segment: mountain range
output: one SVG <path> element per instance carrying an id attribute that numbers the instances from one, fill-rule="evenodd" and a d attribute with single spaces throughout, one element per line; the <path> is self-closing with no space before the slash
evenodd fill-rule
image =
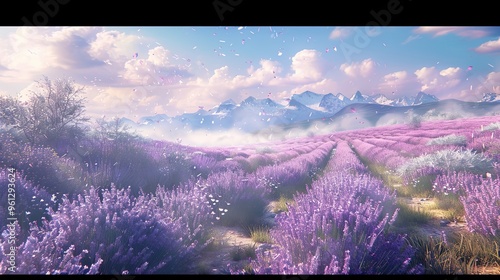
<path id="1" fill-rule="evenodd" d="M 344 119 L 343 115 L 351 113 L 358 113 L 361 119 L 361 111 L 368 115 L 376 114 L 369 119 L 365 118 L 367 124 L 376 125 L 373 120 L 382 118 L 384 115 L 405 112 L 413 108 L 422 115 L 432 114 L 420 108 L 426 108 L 436 114 L 437 107 L 441 112 L 450 106 L 444 107 L 439 105 L 454 103 L 453 107 L 471 104 L 464 107 L 471 115 L 480 115 L 484 113 L 481 104 L 485 104 L 487 110 L 500 107 L 500 94 L 492 93 L 485 93 L 482 99 L 477 102 L 467 102 L 455 100 L 440 100 L 435 96 L 420 91 L 414 96 L 405 96 L 393 99 L 381 94 L 371 96 L 365 95 L 358 91 L 348 98 L 341 93 L 318 94 L 311 91 L 306 91 L 299 94 L 295 94 L 282 102 L 277 102 L 269 98 L 257 99 L 251 96 L 239 103 L 234 102 L 231 98 L 208 110 L 200 109 L 193 113 L 186 113 L 175 116 L 169 116 L 165 114 L 143 117 L 137 122 L 127 119 L 122 119 L 126 125 L 132 128 L 156 127 L 172 129 L 183 129 L 196 130 L 203 129 L 212 131 L 233 129 L 237 129 L 246 132 L 254 133 L 272 127 L 293 127 L 306 125 L 315 121 L 330 122 L 334 120 Z M 454 113 L 452 109 L 448 114 Z"/>

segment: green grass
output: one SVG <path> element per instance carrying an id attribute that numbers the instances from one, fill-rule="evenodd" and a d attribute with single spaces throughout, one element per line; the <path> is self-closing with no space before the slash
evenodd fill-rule
<path id="1" fill-rule="evenodd" d="M 362 157 L 354 150 L 353 150 L 363 164 L 367 167 L 370 172 L 379 178 L 383 181 L 385 185 L 390 187 L 394 190 L 397 185 L 402 185 L 402 181 L 400 177 L 392 171 L 386 168 L 385 166 L 371 162 Z M 396 188 L 397 189 L 399 189 L 399 187 Z"/>
<path id="2" fill-rule="evenodd" d="M 500 264 L 499 249 L 500 237 L 488 237 L 475 233 L 468 233 L 466 234 L 456 234 L 446 237 L 446 242 L 440 237 L 432 237 L 420 235 L 411 236 L 407 239 L 409 243 L 417 249 L 417 253 L 412 261 L 418 263 L 422 263 L 425 269 L 425 274 L 478 274 L 478 266 L 494 266 Z"/>
<path id="3" fill-rule="evenodd" d="M 400 209 L 396 220 L 393 226 L 402 227 L 414 227 L 427 224 L 433 219 L 433 216 L 428 212 L 418 207 L 412 207 L 403 202 L 399 201 L 398 200 L 397 205 Z"/>
<path id="4" fill-rule="evenodd" d="M 454 194 L 447 195 L 439 195 L 435 197 L 436 206 L 441 209 L 445 211 L 445 217 L 444 218 L 453 221 L 461 222 L 464 221 L 465 211 L 463 204 L 459 199 L 459 196 Z"/>
<path id="5" fill-rule="evenodd" d="M 288 210 L 288 206 L 291 205 L 295 204 L 295 201 L 291 198 L 284 196 L 280 196 L 280 197 L 273 206 L 273 208 L 269 210 L 274 213 L 287 212 Z"/>
<path id="6" fill-rule="evenodd" d="M 250 229 L 250 236 L 254 242 L 263 243 L 272 243 L 272 240 L 270 236 L 269 229 L 269 228 L 263 226 L 259 226 Z"/>
<path id="7" fill-rule="evenodd" d="M 405 191 L 408 197 L 425 197 L 429 198 L 434 196 L 434 192 L 432 188 L 434 182 L 436 177 L 436 175 L 426 175 L 428 176 L 423 176 L 413 183 L 413 185 L 408 186 L 404 186 Z"/>

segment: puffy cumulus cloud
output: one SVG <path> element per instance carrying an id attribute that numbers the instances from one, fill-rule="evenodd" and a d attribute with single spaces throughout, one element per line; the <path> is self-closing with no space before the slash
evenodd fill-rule
<path id="1" fill-rule="evenodd" d="M 437 70 L 433 67 L 422 67 L 422 68 L 415 71 L 414 73 L 422 85 L 420 91 L 425 91 L 429 89 L 432 89 L 438 85 L 437 74 Z"/>
<path id="2" fill-rule="evenodd" d="M 483 93 L 493 92 L 499 94 L 500 94 L 500 72 L 490 72 L 485 78 L 481 76 L 482 77 L 476 77 L 475 81 L 479 82 L 475 89 L 476 95 L 482 96 Z"/>
<path id="3" fill-rule="evenodd" d="M 445 96 L 447 92 L 451 89 L 453 89 L 460 85 L 463 82 L 464 74 L 462 69 L 458 67 L 450 67 L 439 71 L 434 67 L 423 67 L 419 69 L 414 72 L 417 80 L 421 84 L 420 90 L 429 93 L 437 95 Z"/>
<path id="4" fill-rule="evenodd" d="M 485 93 L 495 93 L 500 94 L 500 72 L 491 72 L 484 76 L 475 76 L 469 77 L 469 79 L 463 82 L 461 87 L 459 91 L 455 92 L 451 98 L 456 98 L 461 100 L 470 101 L 478 101 L 482 99 Z"/>
<path id="5" fill-rule="evenodd" d="M 330 39 L 340 39 L 348 37 L 352 32 L 353 31 L 349 28 L 343 27 L 335 27 L 331 32 L 329 36 Z"/>
<path id="6" fill-rule="evenodd" d="M 169 61 L 170 51 L 169 51 L 162 46 L 158 46 L 148 51 L 148 56 L 147 61 L 151 62 L 153 65 L 158 66 L 167 66 L 170 64 Z"/>
<path id="7" fill-rule="evenodd" d="M 223 84 L 229 81 L 230 79 L 229 72 L 229 68 L 226 64 L 226 66 L 224 66 L 214 70 L 214 74 L 209 78 L 208 83 L 213 85 L 214 84 Z"/>
<path id="8" fill-rule="evenodd" d="M 420 34 L 431 34 L 435 37 L 442 36 L 448 34 L 455 34 L 462 37 L 475 38 L 479 38 L 487 36 L 498 33 L 498 29 L 494 28 L 486 27 L 472 27 L 450 26 L 423 26 L 415 29 L 414 32 Z"/>
<path id="9" fill-rule="evenodd" d="M 291 82 L 309 82 L 316 81 L 322 78 L 328 69 L 328 64 L 321 57 L 322 53 L 316 50 L 305 49 L 298 52 L 292 57 L 292 61 L 291 68 L 293 72 L 289 77 Z"/>
<path id="10" fill-rule="evenodd" d="M 100 63 L 88 54 L 89 42 L 101 29 L 93 27 L 77 27 L 47 28 L 37 29 L 35 33 L 31 28 L 23 27 L 18 29 L 8 37 L 7 41 L 3 43 L 2 50 L 2 56 L 0 63 L 11 70 L 22 72 L 37 72 L 49 68 L 56 68 L 71 69 L 77 67 L 85 68 L 100 65 Z M 6 52 L 9 55 L 5 56 Z"/>
<path id="11" fill-rule="evenodd" d="M 279 75 L 282 71 L 282 68 L 278 62 L 264 59 L 259 62 L 260 66 L 259 68 L 255 69 L 252 66 L 248 69 L 249 77 L 240 76 L 236 76 L 234 80 L 235 83 L 243 86 L 248 87 L 254 86 L 260 84 L 268 84 L 273 85 L 279 83 L 280 78 Z"/>
<path id="12" fill-rule="evenodd" d="M 188 67 L 170 63 L 169 58 L 170 52 L 161 46 L 149 50 L 147 59 L 136 59 L 138 58 L 130 59 L 125 62 L 122 76 L 124 80 L 128 82 L 129 85 L 143 85 L 164 86 L 184 83 L 183 79 L 191 77 Z"/>
<path id="13" fill-rule="evenodd" d="M 499 53 L 500 51 L 500 38 L 496 39 L 498 40 L 494 40 L 486 42 L 475 48 L 475 51 L 479 53 Z"/>
<path id="14" fill-rule="evenodd" d="M 280 77 L 279 75 L 282 71 L 282 69 L 278 62 L 264 59 L 259 61 L 259 67 L 252 66 L 248 67 L 246 75 L 241 75 L 231 76 L 229 66 L 223 66 L 214 70 L 212 75 L 206 79 L 199 78 L 191 79 L 188 83 L 189 86 L 205 92 L 239 92 L 243 93 L 248 90 L 255 91 L 255 89 L 266 87 L 271 88 L 276 87 L 289 81 L 287 77 Z"/>
<path id="15" fill-rule="evenodd" d="M 0 43 L 0 64 L 7 69 L 12 72 L 12 78 L 16 78 L 15 72 L 19 72 L 20 76 L 16 77 L 24 81 L 31 73 L 42 70 L 47 67 L 51 67 L 57 59 L 56 55 L 53 51 L 50 46 L 44 39 L 45 35 L 41 31 L 46 31 L 45 27 L 36 33 L 28 32 L 28 28 L 20 28 L 8 36 L 8 38 Z"/>
<path id="16" fill-rule="evenodd" d="M 140 44 L 140 39 L 138 36 L 130 35 L 114 30 L 109 30 L 107 31 L 102 31 L 96 34 L 94 40 L 90 44 L 88 51 L 91 56 L 102 61 L 106 61 L 113 64 L 123 64 L 134 55 Z"/>
<path id="17" fill-rule="evenodd" d="M 444 77 L 454 78 L 458 78 L 462 72 L 460 67 L 450 67 L 446 69 L 440 71 L 439 74 Z"/>
<path id="18" fill-rule="evenodd" d="M 379 84 L 378 88 L 380 92 L 386 93 L 386 94 L 390 92 L 404 92 L 407 88 L 408 90 L 408 85 L 413 81 L 407 71 L 398 71 L 396 72 L 390 73 L 383 76 L 381 84 Z"/>
<path id="19" fill-rule="evenodd" d="M 80 77 L 87 76 L 87 77 L 98 76 L 109 83 L 120 83 L 116 73 L 123 69 L 124 62 L 131 57 L 131 53 L 139 43 L 137 36 L 129 36 L 117 31 L 106 31 L 99 27 L 21 27 L 0 42 L 0 64 L 7 69 L 1 73 L 0 79 L 10 83 L 16 83 L 31 81 L 39 78 L 42 74 L 50 77 L 65 73 L 69 70 Z M 84 79 L 78 80 L 85 83 Z"/>
<path id="20" fill-rule="evenodd" d="M 347 75 L 351 77 L 368 77 L 373 71 L 375 67 L 375 62 L 370 58 L 369 58 L 359 62 L 345 63 L 340 66 L 340 70 L 344 72 Z"/>

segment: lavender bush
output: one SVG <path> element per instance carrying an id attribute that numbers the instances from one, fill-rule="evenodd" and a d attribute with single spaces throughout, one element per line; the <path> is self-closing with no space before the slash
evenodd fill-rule
<path id="1" fill-rule="evenodd" d="M 446 174 L 442 174 L 437 176 L 434 182 L 433 186 L 433 190 L 438 194 L 448 195 L 449 194 L 465 195 L 465 192 L 468 186 L 474 185 L 481 184 L 482 180 L 482 176 L 477 174 L 473 174 L 465 172 L 458 172 L 454 171 Z"/>
<path id="2" fill-rule="evenodd" d="M 30 238 L 20 246 L 17 253 L 18 273 L 29 274 L 59 274 L 97 272 L 101 274 L 115 274 L 132 273 L 141 274 L 164 273 L 183 273 L 188 272 L 202 245 L 195 239 L 196 231 L 191 231 L 189 225 L 183 223 L 183 219 L 168 217 L 169 207 L 164 204 L 161 208 L 157 197 L 150 195 L 143 195 L 136 198 L 132 196 L 130 188 L 120 190 L 113 186 L 108 190 L 102 191 L 100 199 L 98 189 L 92 188 L 72 202 L 65 198 L 58 211 L 51 211 L 52 220 L 44 222 L 40 229 L 33 228 Z M 8 244 L 2 238 L 2 256 L 8 251 Z M 7 266 L 3 257 L 2 268 Z M 33 253 L 40 257 L 33 258 Z M 75 264 L 81 265 L 75 268 Z"/>
<path id="3" fill-rule="evenodd" d="M 478 232 L 486 235 L 497 236 L 500 234 L 500 179 L 490 179 L 482 179 L 481 183 L 473 182 L 475 183 L 465 185 L 465 194 L 459 197 L 465 207 L 467 226 L 471 232 Z"/>
<path id="4" fill-rule="evenodd" d="M 335 151 L 332 155 L 330 160 L 325 168 L 325 171 L 334 172 L 346 172 L 354 174 L 364 174 L 368 172 L 368 170 L 365 165 L 361 163 L 359 159 L 346 141 L 340 141 L 337 145 Z"/>
<path id="5" fill-rule="evenodd" d="M 270 233 L 276 245 L 270 251 L 258 251 L 256 260 L 252 261 L 253 271 L 257 274 L 365 274 L 416 273 L 421 272 L 421 267 L 410 265 L 414 249 L 406 244 L 404 236 L 394 235 L 387 232 L 388 226 L 395 221 L 397 212 L 394 208 L 395 195 L 389 193 L 380 181 L 366 175 L 356 176 L 344 173 L 329 174 L 314 182 L 305 194 L 295 196 L 296 206 L 290 206 L 289 211 L 279 214 L 276 219 L 277 225 Z"/>
<path id="6" fill-rule="evenodd" d="M 288 161 L 278 164 L 258 168 L 255 172 L 256 176 L 270 189 L 272 198 L 277 198 L 281 195 L 292 195 L 297 191 L 305 190 L 305 185 L 311 182 L 318 172 L 324 168 L 336 143 L 331 141 L 328 141 L 318 146 L 318 148 L 308 153 L 302 154 Z"/>
<path id="7" fill-rule="evenodd" d="M 246 227 L 259 224 L 266 211 L 269 199 L 270 190 L 259 181 L 255 174 L 248 174 L 241 171 L 226 171 L 212 174 L 205 180 L 201 180 L 198 184 L 206 191 L 206 200 L 211 207 L 214 215 L 219 224 L 230 226 L 238 225 Z"/>
<path id="8" fill-rule="evenodd" d="M 9 215 L 9 212 L 7 206 L 8 196 L 7 187 L 10 182 L 8 180 L 8 174 L 4 169 L 0 173 L 0 186 L 5 187 L 0 194 L 0 199 L 1 203 L 0 210 L 0 220 L 2 221 L 0 225 L 0 232 L 6 230 L 7 217 L 16 217 L 20 231 L 18 233 L 18 242 L 24 241 L 29 234 L 30 227 L 30 223 L 35 222 L 40 222 L 44 219 L 50 219 L 49 208 L 56 208 L 55 197 L 53 196 L 43 189 L 26 180 L 22 173 L 15 173 L 14 189 L 15 207 L 13 211 L 14 216 Z"/>
<path id="9" fill-rule="evenodd" d="M 26 179 L 43 188 L 50 193 L 66 193 L 70 194 L 74 193 L 78 193 L 82 191 L 83 177 L 83 172 L 78 163 L 69 158 L 63 157 L 59 157 L 52 148 L 34 147 L 27 145 L 12 145 L 8 143 L 4 146 L 5 150 L 5 156 L 1 156 L 4 168 L 8 167 L 12 167 L 21 172 Z"/>

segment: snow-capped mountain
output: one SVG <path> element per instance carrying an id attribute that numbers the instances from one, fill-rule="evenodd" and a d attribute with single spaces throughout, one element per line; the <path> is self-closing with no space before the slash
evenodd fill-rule
<path id="1" fill-rule="evenodd" d="M 140 118 L 138 122 L 140 124 L 146 124 L 144 125 L 150 124 L 159 123 L 169 119 L 169 118 L 167 115 L 163 114 L 157 114 L 159 115 L 144 117 Z M 125 124 L 128 125 L 130 125 L 130 123 Z M 131 120 L 130 122 L 132 122 Z"/>
<path id="2" fill-rule="evenodd" d="M 197 112 L 186 113 L 175 116 L 170 116 L 163 114 L 142 117 L 136 122 L 126 119 L 128 125 L 133 124 L 137 127 L 143 127 L 160 128 L 167 131 L 180 130 L 178 131 L 203 129 L 212 131 L 234 129 L 249 132 L 256 132 L 273 126 L 292 126 L 312 122 L 316 120 L 328 120 L 345 110 L 349 113 L 348 106 L 356 104 L 356 110 L 360 112 L 365 108 L 373 111 L 377 118 L 390 111 L 407 109 L 398 107 L 416 106 L 416 108 L 427 103 L 431 106 L 439 100 L 436 96 L 420 92 L 413 96 L 401 96 L 396 99 L 392 99 L 382 94 L 369 96 L 357 91 L 348 99 L 343 93 L 318 94 L 311 91 L 291 95 L 286 102 L 279 103 L 269 98 L 257 99 L 251 95 L 239 103 L 229 99 L 209 109 L 200 108 Z M 488 93 L 483 96 L 482 102 L 489 102 L 500 101 L 500 94 Z"/>
<path id="3" fill-rule="evenodd" d="M 346 103 L 347 104 L 351 103 L 350 102 L 350 99 L 345 96 L 341 93 L 338 93 L 336 96 L 338 99 Z"/>
<path id="4" fill-rule="evenodd" d="M 236 107 L 237 105 L 232 99 L 228 99 L 220 104 L 220 105 L 208 110 L 209 113 L 219 115 L 225 115 Z"/>
<path id="5" fill-rule="evenodd" d="M 374 103 L 374 100 L 369 96 L 361 94 L 360 90 L 359 92 L 358 90 L 350 99 L 351 103 Z"/>
<path id="6" fill-rule="evenodd" d="M 402 96 L 404 97 L 400 97 L 393 101 L 392 106 L 399 106 L 397 107 L 404 106 L 411 106 L 413 103 L 414 98 L 406 97 L 408 96 Z"/>
<path id="7" fill-rule="evenodd" d="M 332 113 L 335 113 L 339 111 L 343 108 L 348 105 L 347 98 L 339 99 L 339 97 L 334 95 L 331 93 L 324 95 L 320 102 L 319 107 L 323 109 L 324 111 Z"/>
<path id="8" fill-rule="evenodd" d="M 386 97 L 386 96 L 382 94 L 378 94 L 373 96 L 372 97 L 372 98 L 375 102 L 376 103 L 383 105 L 392 105 L 394 102 L 394 100 L 392 100 Z"/>
<path id="9" fill-rule="evenodd" d="M 483 97 L 480 101 L 481 102 L 499 102 L 500 100 L 500 94 L 494 93 L 485 93 L 484 92 Z"/>
<path id="10" fill-rule="evenodd" d="M 419 105 L 424 103 L 435 102 L 439 101 L 439 100 L 436 96 L 428 94 L 425 93 L 420 91 L 415 98 L 415 99 L 412 104 L 413 105 Z"/>
<path id="11" fill-rule="evenodd" d="M 309 91 L 305 91 L 305 92 L 298 94 L 294 94 L 291 96 L 291 100 L 294 100 L 299 102 L 304 105 L 308 106 L 315 105 L 319 105 L 319 104 L 324 96 L 323 94 L 320 94 Z"/>

